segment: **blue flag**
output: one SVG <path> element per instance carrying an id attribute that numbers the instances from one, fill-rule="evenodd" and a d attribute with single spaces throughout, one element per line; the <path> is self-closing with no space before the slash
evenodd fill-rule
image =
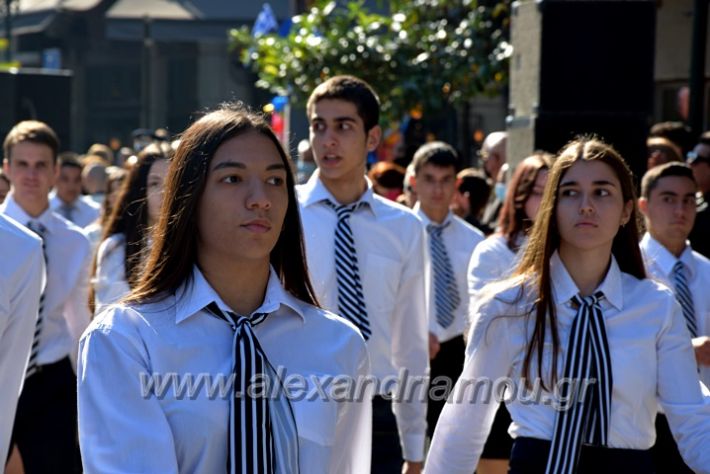
<path id="1" fill-rule="evenodd" d="M 272 9 L 268 3 L 264 3 L 260 12 L 256 19 L 252 29 L 252 37 L 258 37 L 270 32 L 278 30 L 278 24 L 276 18 Z"/>

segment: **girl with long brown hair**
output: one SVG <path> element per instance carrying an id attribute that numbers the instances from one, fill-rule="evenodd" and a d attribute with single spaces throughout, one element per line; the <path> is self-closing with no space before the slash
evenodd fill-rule
<path id="1" fill-rule="evenodd" d="M 88 472 L 181 472 L 275 473 L 366 472 L 369 468 L 369 447 L 361 448 L 363 439 L 369 439 L 370 407 L 368 396 L 356 398 L 331 392 L 334 377 L 345 383 L 369 372 L 369 364 L 364 340 L 352 324 L 318 307 L 308 278 L 298 206 L 294 192 L 294 179 L 286 152 L 263 118 L 241 107 L 227 105 L 200 118 L 184 132 L 168 172 L 159 219 L 152 231 L 152 243 L 144 270 L 125 302 L 100 313 L 81 340 L 78 368 L 79 428 L 84 469 Z"/>
<path id="2" fill-rule="evenodd" d="M 701 393 L 694 356 L 680 308 L 671 291 L 647 278 L 639 248 L 632 174 L 620 155 L 611 147 L 596 139 L 581 138 L 565 146 L 551 169 L 538 216 L 520 264 L 512 278 L 488 288 L 471 309 L 472 320 L 464 371 L 437 425 L 427 463 L 427 473 L 471 473 L 475 467 L 492 422 L 497 402 L 481 398 L 481 384 L 487 381 L 498 390 L 505 388 L 506 402 L 513 421 L 509 430 L 514 439 L 510 462 L 510 473 L 537 472 L 654 472 L 649 450 L 654 441 L 654 420 L 658 403 L 665 409 L 684 458 L 690 466 L 703 472 L 710 464 L 710 400 Z"/>

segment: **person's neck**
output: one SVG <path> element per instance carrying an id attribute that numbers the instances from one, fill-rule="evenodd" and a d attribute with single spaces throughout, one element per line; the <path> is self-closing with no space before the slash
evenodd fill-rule
<path id="1" fill-rule="evenodd" d="M 59 200 L 60 200 L 62 204 L 72 206 L 70 205 L 74 205 L 78 200 L 78 198 L 75 199 L 70 201 L 68 200 L 66 200 L 62 197 L 58 195 L 57 196 Z"/>
<path id="2" fill-rule="evenodd" d="M 224 259 L 217 256 L 200 258 L 200 268 L 207 281 L 225 303 L 239 315 L 247 316 L 261 306 L 264 300 L 269 277 L 269 267 L 268 262 L 256 261 L 244 261 L 225 264 Z"/>
<path id="3" fill-rule="evenodd" d="M 32 218 L 37 218 L 43 214 L 49 207 L 49 201 L 46 199 L 26 199 L 20 198 L 16 195 L 14 195 L 14 198 L 19 207 Z"/>
<path id="4" fill-rule="evenodd" d="M 673 255 L 677 258 L 681 256 L 684 251 L 686 247 L 686 239 L 665 239 L 660 236 L 656 235 L 652 232 L 650 232 L 651 237 L 652 237 L 665 248 Z"/>
<path id="5" fill-rule="evenodd" d="M 421 204 L 420 202 L 422 212 L 426 215 L 428 219 L 437 224 L 443 224 L 449 213 L 449 209 L 445 208 L 429 207 Z"/>
<path id="6" fill-rule="evenodd" d="M 560 258 L 564 264 L 567 271 L 579 290 L 582 296 L 591 296 L 599 286 L 606 275 L 610 263 L 611 247 L 607 249 L 596 249 L 588 251 L 583 251 L 579 249 L 570 249 L 560 245 L 559 252 Z"/>
<path id="7" fill-rule="evenodd" d="M 367 182 L 364 175 L 360 179 L 350 180 L 334 180 L 324 179 L 321 175 L 320 179 L 325 187 L 341 205 L 346 205 L 354 203 L 360 199 L 367 189 Z"/>

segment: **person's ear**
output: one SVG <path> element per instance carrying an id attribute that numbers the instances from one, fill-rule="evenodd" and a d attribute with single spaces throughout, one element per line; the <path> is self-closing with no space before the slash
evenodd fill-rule
<path id="1" fill-rule="evenodd" d="M 647 198 L 641 196 L 638 200 L 638 206 L 639 210 L 642 214 L 647 215 L 648 207 L 648 202 Z"/>
<path id="2" fill-rule="evenodd" d="M 367 140 L 367 148 L 369 152 L 374 151 L 378 146 L 381 140 L 382 134 L 382 128 L 378 125 L 373 126 L 367 133 L 366 142 Z"/>
<path id="3" fill-rule="evenodd" d="M 624 208 L 622 214 L 622 218 L 620 224 L 622 227 L 624 226 L 629 222 L 633 208 L 634 208 L 634 202 L 633 200 L 629 200 L 624 204 Z"/>

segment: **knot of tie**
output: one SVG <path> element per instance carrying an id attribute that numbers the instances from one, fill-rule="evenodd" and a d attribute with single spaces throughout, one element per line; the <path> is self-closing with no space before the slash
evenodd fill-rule
<path id="1" fill-rule="evenodd" d="M 450 222 L 451 221 L 448 221 L 443 224 L 439 225 L 435 224 L 428 224 L 427 227 L 427 232 L 432 235 L 436 235 L 437 237 L 441 236 L 441 234 L 445 228 L 449 226 Z"/>
<path id="2" fill-rule="evenodd" d="M 339 221 L 341 221 L 349 219 L 353 212 L 367 204 L 363 201 L 359 201 L 355 203 L 351 204 L 344 205 L 340 205 L 330 200 L 324 200 L 325 203 L 335 211 Z"/>
<path id="3" fill-rule="evenodd" d="M 572 298 L 573 305 L 578 308 L 584 306 L 588 307 L 597 306 L 601 300 L 604 296 L 602 292 L 598 291 L 592 295 L 584 297 L 578 294 Z"/>
<path id="4" fill-rule="evenodd" d="M 33 220 L 31 220 L 27 223 L 27 227 L 32 231 L 39 236 L 43 238 L 46 232 L 46 228 L 45 227 L 41 222 Z"/>

